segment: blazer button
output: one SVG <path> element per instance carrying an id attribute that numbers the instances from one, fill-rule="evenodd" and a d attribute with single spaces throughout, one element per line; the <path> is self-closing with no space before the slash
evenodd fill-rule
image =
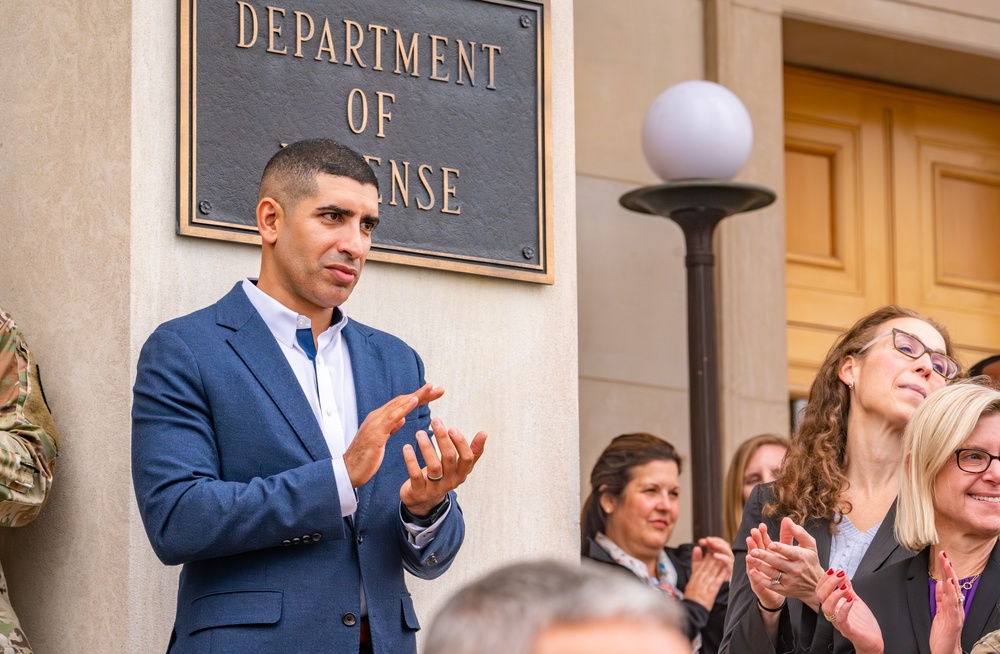
<path id="1" fill-rule="evenodd" d="M 364 540 L 364 535 L 360 533 L 359 533 L 357 537 L 357 543 L 360 545 Z"/>
<path id="2" fill-rule="evenodd" d="M 286 547 L 291 545 L 291 541 L 287 539 L 286 539 L 282 541 L 282 545 Z"/>
<path id="3" fill-rule="evenodd" d="M 302 540 L 298 537 L 296 537 L 292 539 L 292 543 L 295 545 L 297 545 L 301 544 Z"/>
<path id="4" fill-rule="evenodd" d="M 348 612 L 343 615 L 342 619 L 342 623 L 346 626 L 351 627 L 355 625 L 357 621 L 355 613 Z"/>
<path id="5" fill-rule="evenodd" d="M 437 564 L 438 561 L 435 554 L 431 554 L 426 560 L 427 565 L 433 565 Z"/>
<path id="6" fill-rule="evenodd" d="M 309 544 L 311 541 L 311 537 L 307 534 L 306 534 L 301 537 L 301 542 L 304 544 Z"/>
<path id="7" fill-rule="evenodd" d="M 313 542 L 317 542 L 321 540 L 322 538 L 322 534 L 318 532 L 316 532 L 311 537 Z"/>

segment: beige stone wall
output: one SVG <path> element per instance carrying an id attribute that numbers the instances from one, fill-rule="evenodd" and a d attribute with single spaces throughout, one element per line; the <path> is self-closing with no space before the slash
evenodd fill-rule
<path id="1" fill-rule="evenodd" d="M 130 290 L 129 275 L 131 202 L 130 191 L 130 3 L 121 0 L 96 3 L 62 1 L 42 3 L 22 0 L 0 4 L 0 21 L 10 29 L 0 47 L 0 194 L 6 206 L 0 218 L 0 258 L 5 276 L 0 298 L 22 326 L 41 366 L 45 391 L 62 434 L 62 448 L 49 504 L 34 523 L 8 533 L 2 558 L 16 609 L 37 652 L 122 651 L 127 634 L 131 488 L 129 468 Z"/>
<path id="2" fill-rule="evenodd" d="M 1 47 L 0 194 L 7 201 L 0 252 L 7 277 L 1 301 L 16 314 L 38 354 L 49 399 L 63 434 L 64 447 L 50 504 L 36 523 L 10 534 L 2 557 L 16 605 L 38 653 L 163 651 L 172 619 L 177 569 L 164 567 L 152 555 L 135 508 L 129 473 L 130 390 L 139 348 L 157 323 L 215 301 L 242 276 L 256 273 L 259 253 L 256 247 L 176 236 L 176 3 L 105 2 L 99 7 L 63 0 L 54 3 L 6 2 L 0 5 L 0 18 L 12 31 Z M 577 557 L 578 399 L 572 25 L 572 1 L 552 0 L 555 285 L 543 286 L 371 262 L 347 310 L 353 317 L 402 336 L 423 354 L 429 379 L 447 389 L 434 411 L 462 430 L 487 429 L 492 436 L 479 468 L 460 493 L 469 528 L 464 550 L 448 575 L 434 583 L 414 583 L 419 616 L 426 623 L 446 596 L 460 584 L 510 560 L 527 556 Z"/>

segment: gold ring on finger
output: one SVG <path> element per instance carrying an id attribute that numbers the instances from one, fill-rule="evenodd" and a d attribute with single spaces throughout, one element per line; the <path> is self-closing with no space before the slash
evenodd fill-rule
<path id="1" fill-rule="evenodd" d="M 824 617 L 830 622 L 832 623 L 836 621 L 838 615 L 838 611 L 835 610 L 832 614 L 828 614 L 824 613 Z"/>

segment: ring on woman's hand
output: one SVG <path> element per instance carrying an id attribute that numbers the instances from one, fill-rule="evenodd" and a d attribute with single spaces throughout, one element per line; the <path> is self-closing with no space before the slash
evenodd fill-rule
<path id="1" fill-rule="evenodd" d="M 433 482 L 440 482 L 443 478 L 443 473 L 441 476 L 437 477 L 432 477 L 428 475 L 427 480 Z"/>
<path id="2" fill-rule="evenodd" d="M 824 616 L 828 621 L 832 623 L 836 621 L 838 615 L 838 611 L 834 610 L 833 614 L 829 614 L 829 615 L 824 612 Z"/>
<path id="3" fill-rule="evenodd" d="M 960 604 L 964 604 L 965 598 L 965 596 L 961 593 L 959 593 L 956 598 L 959 603 Z"/>
<path id="4" fill-rule="evenodd" d="M 780 584 L 781 578 L 783 574 L 783 572 L 782 571 L 778 571 L 778 573 L 776 577 L 771 580 L 771 585 L 776 585 Z"/>

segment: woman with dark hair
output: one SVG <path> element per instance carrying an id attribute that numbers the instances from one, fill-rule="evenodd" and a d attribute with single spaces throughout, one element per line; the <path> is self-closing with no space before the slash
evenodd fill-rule
<path id="1" fill-rule="evenodd" d="M 584 558 L 613 566 L 635 577 L 672 600 L 681 601 L 686 611 L 686 632 L 695 650 L 704 654 L 716 654 L 721 637 L 728 597 L 728 582 L 733 566 L 733 553 L 725 541 L 716 537 L 702 538 L 696 546 L 692 544 L 671 548 L 667 544 L 679 516 L 679 504 L 681 459 L 672 445 L 650 434 L 636 433 L 616 437 L 602 453 L 591 474 L 591 492 L 584 504 L 581 519 L 581 553 Z"/>
<path id="2" fill-rule="evenodd" d="M 788 449 L 788 438 L 775 434 L 765 433 L 749 438 L 740 445 L 733 457 L 724 482 L 723 503 L 724 537 L 730 541 L 734 539 L 739 528 L 744 506 L 755 486 L 773 481 L 777 478 L 782 460 Z"/>
<path id="3" fill-rule="evenodd" d="M 756 487 L 746 504 L 740 529 L 734 543 L 736 560 L 722 651 L 737 654 L 748 652 L 830 652 L 834 627 L 822 616 L 815 588 L 828 567 L 846 570 L 852 578 L 866 576 L 884 566 L 914 555 L 898 543 L 893 533 L 898 469 L 903 456 L 902 434 L 905 425 L 924 398 L 960 373 L 946 328 L 910 310 L 888 305 L 862 318 L 832 346 L 812 385 L 802 423 L 792 438 L 779 478 L 772 484 Z"/>

